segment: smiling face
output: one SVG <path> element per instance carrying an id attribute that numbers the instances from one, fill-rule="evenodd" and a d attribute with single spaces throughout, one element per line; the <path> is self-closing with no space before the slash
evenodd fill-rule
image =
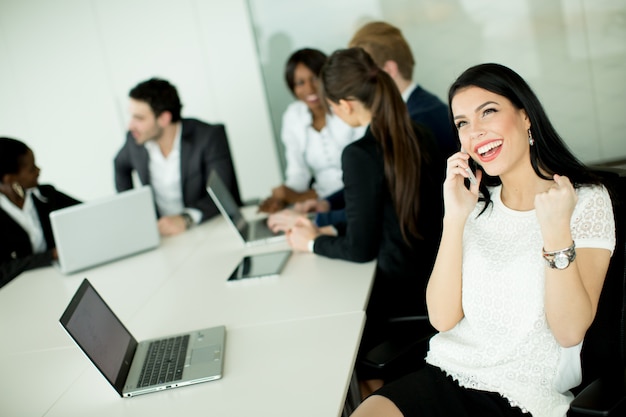
<path id="1" fill-rule="evenodd" d="M 318 78 L 307 66 L 300 62 L 295 68 L 294 73 L 294 95 L 308 106 L 311 111 L 322 108 L 322 103 L 318 94 Z"/>
<path id="2" fill-rule="evenodd" d="M 458 91 L 452 100 L 451 106 L 455 124 L 457 128 L 462 148 L 491 176 L 501 176 L 508 173 L 515 172 L 519 169 L 532 169 L 530 163 L 530 150 L 528 138 L 528 129 L 530 129 L 530 122 L 525 111 L 517 108 L 505 97 L 478 87 L 471 86 Z"/>

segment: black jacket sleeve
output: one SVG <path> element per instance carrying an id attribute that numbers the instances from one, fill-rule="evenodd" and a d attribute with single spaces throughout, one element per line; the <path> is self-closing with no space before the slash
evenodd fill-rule
<path id="1" fill-rule="evenodd" d="M 0 288 L 15 278 L 22 272 L 28 270 L 51 265 L 53 258 L 51 249 L 43 253 L 31 255 L 20 258 L 10 261 L 4 262 L 0 264 Z"/>
<path id="2" fill-rule="evenodd" d="M 202 167 L 197 172 L 202 172 L 203 177 L 198 186 L 199 190 L 199 195 L 195 198 L 187 200 L 192 200 L 189 206 L 200 210 L 203 213 L 202 222 L 220 213 L 210 196 L 206 190 L 206 185 L 211 171 L 215 170 L 233 197 L 238 206 L 241 206 L 241 199 L 229 145 L 224 125 L 216 124 L 209 127 L 203 134 L 201 138 L 202 142 L 199 147 Z M 184 186 L 189 188 L 189 194 L 194 193 L 190 185 L 194 182 L 192 181 Z"/>
<path id="3" fill-rule="evenodd" d="M 131 156 L 131 144 L 128 137 L 125 143 L 116 156 L 114 160 L 115 186 L 118 192 L 124 191 L 133 188 L 132 176 L 133 166 Z"/>
<path id="4" fill-rule="evenodd" d="M 0 237 L 0 287 L 9 282 L 22 272 L 27 270 L 50 265 L 53 259 L 52 250 L 55 246 L 49 218 L 49 214 L 53 211 L 80 203 L 80 201 L 57 190 L 52 185 L 42 185 L 38 187 L 43 199 L 33 198 L 48 249 L 45 253 L 33 254 L 30 241 L 26 232 L 5 213 L 0 213 L 0 226 L 4 232 Z"/>
<path id="5" fill-rule="evenodd" d="M 342 164 L 344 179 L 344 193 L 346 213 L 345 233 L 336 237 L 330 236 L 319 236 L 315 241 L 314 249 L 315 253 L 332 258 L 337 258 L 357 262 L 365 262 L 375 259 L 378 255 L 381 239 L 384 193 L 386 189 L 384 174 L 379 168 L 382 163 L 382 155 L 379 159 L 368 147 L 361 147 L 359 143 L 355 142 L 344 149 L 342 156 Z"/>

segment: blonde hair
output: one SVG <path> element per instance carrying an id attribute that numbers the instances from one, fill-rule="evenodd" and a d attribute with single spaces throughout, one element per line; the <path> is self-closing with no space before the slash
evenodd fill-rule
<path id="1" fill-rule="evenodd" d="M 400 29 L 385 22 L 379 21 L 375 21 L 364 25 L 356 32 L 349 43 L 349 47 L 361 47 L 369 54 L 377 65 L 382 68 L 386 61 L 393 60 L 397 65 L 401 76 L 406 80 L 412 80 L 413 72 L 415 61 L 410 48 Z"/>

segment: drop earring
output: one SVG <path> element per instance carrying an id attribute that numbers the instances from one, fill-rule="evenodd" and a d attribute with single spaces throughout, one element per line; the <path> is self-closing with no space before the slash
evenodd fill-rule
<path id="1" fill-rule="evenodd" d="M 532 134 L 530 129 L 528 129 L 528 139 L 530 146 L 533 146 L 535 142 L 534 137 L 533 139 Z"/>
<path id="2" fill-rule="evenodd" d="M 25 194 L 24 191 L 23 187 L 17 182 L 13 182 L 11 186 L 16 195 L 22 199 L 23 199 Z"/>

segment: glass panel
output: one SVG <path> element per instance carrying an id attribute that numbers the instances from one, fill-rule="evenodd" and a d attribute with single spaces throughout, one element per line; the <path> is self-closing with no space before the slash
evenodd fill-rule
<path id="1" fill-rule="evenodd" d="M 542 101 L 556 128 L 577 155 L 586 162 L 626 159 L 623 134 L 626 130 L 626 81 L 626 3 L 622 0 L 508 0 L 504 2 L 480 0 L 319 0 L 314 4 L 282 0 L 248 0 L 276 136 L 279 137 L 282 112 L 293 99 L 284 81 L 283 72 L 284 63 L 292 52 L 303 47 L 313 47 L 330 54 L 334 49 L 346 47 L 354 31 L 364 23 L 374 20 L 383 20 L 400 27 L 411 46 L 417 63 L 413 80 L 445 101 L 448 86 L 460 72 L 472 65 L 483 62 L 499 62 L 512 68 L 528 81 Z"/>

